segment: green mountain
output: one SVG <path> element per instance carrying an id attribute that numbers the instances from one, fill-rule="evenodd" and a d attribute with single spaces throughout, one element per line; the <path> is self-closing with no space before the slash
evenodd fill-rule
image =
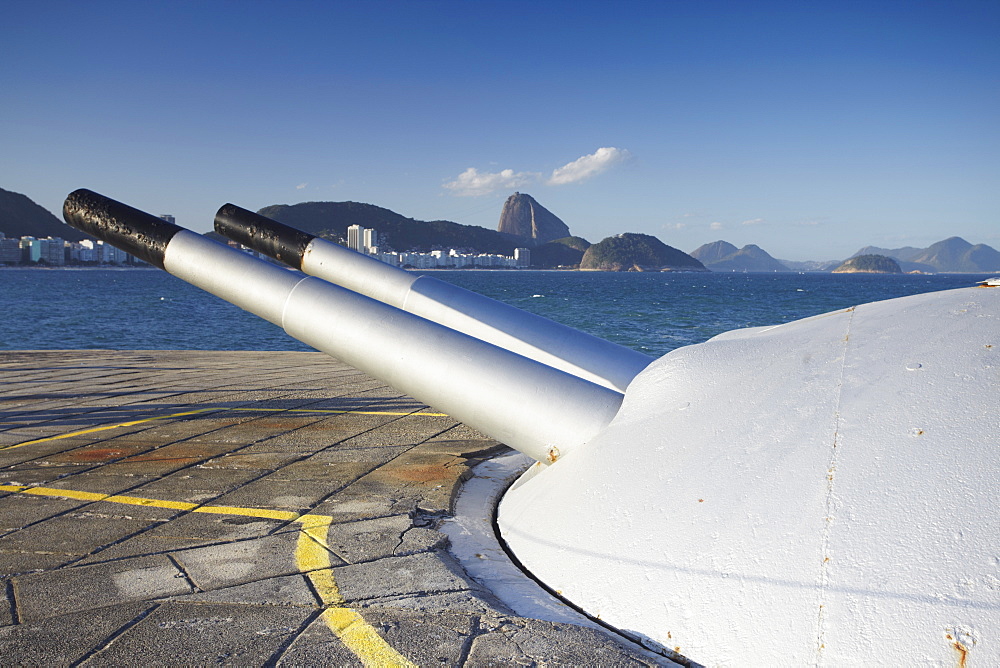
<path id="1" fill-rule="evenodd" d="M 615 271 L 667 271 L 672 270 L 695 271 L 708 271 L 700 261 L 681 251 L 665 244 L 654 236 L 634 233 L 623 233 L 603 240 L 589 247 L 583 257 L 580 266 L 580 270 Z"/>
<path id="2" fill-rule="evenodd" d="M 23 236 L 32 236 L 37 238 L 56 237 L 71 241 L 77 241 L 92 238 L 64 223 L 51 213 L 22 194 L 0 189 L 0 230 L 9 238 L 19 238 Z"/>
<path id="3" fill-rule="evenodd" d="M 834 270 L 833 273 L 903 273 L 898 263 L 892 258 L 882 255 L 868 254 L 870 255 L 862 255 L 850 258 Z"/>
<path id="4" fill-rule="evenodd" d="M 405 217 L 388 209 L 369 204 L 353 202 L 308 202 L 294 205 L 274 205 L 259 209 L 259 214 L 315 235 L 335 240 L 346 239 L 348 227 L 355 224 L 378 230 L 380 245 L 399 251 L 427 251 L 446 248 L 469 249 L 484 253 L 512 255 L 514 248 L 524 246 L 524 239 L 481 227 L 440 220 L 427 222 Z"/>

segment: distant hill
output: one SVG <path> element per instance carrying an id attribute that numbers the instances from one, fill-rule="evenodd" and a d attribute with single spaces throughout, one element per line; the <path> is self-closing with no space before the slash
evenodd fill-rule
<path id="1" fill-rule="evenodd" d="M 952 273 L 987 273 L 1000 271 L 1000 252 L 985 244 L 973 245 L 959 237 L 952 237 L 933 244 L 925 249 L 909 247 L 894 249 L 882 249 L 870 246 L 862 249 L 852 257 L 869 254 L 875 254 L 887 256 L 896 260 L 904 272 L 918 271 Z"/>
<path id="2" fill-rule="evenodd" d="M 892 249 L 870 246 L 866 246 L 855 253 L 852 258 L 864 255 L 879 255 L 889 257 L 897 261 L 903 272 L 916 272 L 933 273 L 939 271 L 930 265 L 913 262 L 912 259 L 923 253 L 925 249 L 918 248 L 910 246 Z"/>
<path id="3" fill-rule="evenodd" d="M 764 272 L 788 272 L 789 268 L 756 245 L 747 245 L 740 249 L 725 241 L 717 241 L 700 247 L 691 253 L 691 256 L 699 260 L 711 271 Z"/>
<path id="4" fill-rule="evenodd" d="M 522 238 L 526 244 L 534 245 L 569 237 L 571 232 L 566 224 L 527 194 L 516 192 L 505 201 L 498 224 L 499 232 Z"/>
<path id="5" fill-rule="evenodd" d="M 900 266 L 895 260 L 887 256 L 874 254 L 867 254 L 850 258 L 834 270 L 833 273 L 902 273 Z"/>
<path id="6" fill-rule="evenodd" d="M 796 261 L 783 259 L 779 261 L 790 270 L 796 272 L 828 272 L 843 263 L 839 260 L 815 261 Z"/>
<path id="7" fill-rule="evenodd" d="M 910 261 L 924 251 L 924 249 L 909 246 L 895 249 L 889 249 L 871 246 L 866 246 L 855 253 L 852 257 L 863 255 L 880 255 L 890 257 L 898 261 Z"/>
<path id="8" fill-rule="evenodd" d="M 720 240 L 718 241 L 704 244 L 689 254 L 697 259 L 707 266 L 712 263 L 721 261 L 726 258 L 740 251 L 735 245 L 725 241 Z"/>
<path id="9" fill-rule="evenodd" d="M 80 241 L 91 237 L 67 225 L 50 212 L 22 194 L 0 189 L 0 230 L 9 238 L 19 238 L 23 236 L 32 236 L 37 238 L 56 237 L 71 241 Z"/>
<path id="10" fill-rule="evenodd" d="M 661 271 L 665 270 L 708 271 L 701 262 L 685 253 L 664 243 L 651 235 L 632 233 L 625 233 L 606 238 L 600 242 L 589 247 L 582 258 L 580 265 L 580 270 L 615 271 Z"/>
<path id="11" fill-rule="evenodd" d="M 375 205 L 355 202 L 309 202 L 292 205 L 272 205 L 258 210 L 259 214 L 313 234 L 335 240 L 347 238 L 347 227 L 355 224 L 378 230 L 381 245 L 400 251 L 427 251 L 446 248 L 473 249 L 479 252 L 512 255 L 514 248 L 525 246 L 525 241 L 514 236 L 476 226 L 464 225 L 449 221 L 419 221 Z"/>
<path id="12" fill-rule="evenodd" d="M 984 244 L 973 245 L 959 237 L 952 237 L 931 245 L 921 253 L 912 258 L 912 262 L 931 266 L 941 272 L 961 272 L 976 273 L 1000 271 L 1000 252 Z"/>

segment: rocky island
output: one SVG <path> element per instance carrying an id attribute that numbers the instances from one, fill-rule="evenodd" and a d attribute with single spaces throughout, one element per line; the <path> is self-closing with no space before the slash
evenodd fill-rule
<path id="1" fill-rule="evenodd" d="M 589 247 L 584 254 L 580 264 L 580 270 L 601 271 L 708 271 L 700 261 L 681 251 L 665 244 L 654 236 L 636 233 L 623 233 L 603 240 Z"/>
<path id="2" fill-rule="evenodd" d="M 833 270 L 833 273 L 893 273 L 898 274 L 903 272 L 896 261 L 889 257 L 881 255 L 860 255 L 849 259 Z"/>

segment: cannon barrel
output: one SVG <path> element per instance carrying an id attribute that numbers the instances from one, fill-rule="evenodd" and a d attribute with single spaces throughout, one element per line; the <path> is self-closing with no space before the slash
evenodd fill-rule
<path id="1" fill-rule="evenodd" d="M 63 205 L 66 223 L 133 254 L 171 274 L 282 327 L 291 336 L 349 364 L 438 409 L 537 460 L 549 463 L 573 447 L 589 441 L 605 428 L 621 407 L 622 394 L 320 279 L 292 272 L 83 188 L 70 194 Z"/>
<path id="2" fill-rule="evenodd" d="M 654 359 L 636 351 L 428 276 L 419 276 L 231 204 L 225 204 L 215 216 L 215 228 L 218 233 L 311 275 L 574 375 L 623 393 L 631 380 Z"/>

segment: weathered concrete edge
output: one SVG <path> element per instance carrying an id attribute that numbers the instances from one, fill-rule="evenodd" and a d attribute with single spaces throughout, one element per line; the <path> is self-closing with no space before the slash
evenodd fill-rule
<path id="1" fill-rule="evenodd" d="M 507 490 L 536 461 L 525 455 L 515 451 L 498 454 L 472 467 L 453 500 L 451 516 L 443 520 L 438 529 L 449 538 L 448 550 L 457 560 L 469 577 L 489 591 L 518 615 L 524 617 L 591 628 L 608 635 L 633 651 L 664 665 L 678 665 L 669 660 L 669 651 L 599 622 L 581 612 L 544 587 L 517 564 L 498 537 L 495 520 L 498 502 Z"/>

